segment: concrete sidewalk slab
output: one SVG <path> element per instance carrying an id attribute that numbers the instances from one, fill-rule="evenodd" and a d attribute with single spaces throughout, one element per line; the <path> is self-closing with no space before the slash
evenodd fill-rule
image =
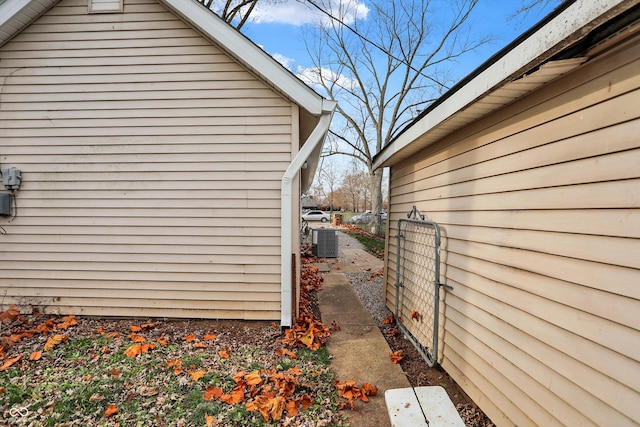
<path id="1" fill-rule="evenodd" d="M 333 357 L 331 364 L 337 380 L 342 381 L 353 380 L 359 385 L 369 383 L 378 387 L 378 395 L 371 398 L 368 403 L 360 402 L 356 403 L 357 411 L 344 411 L 351 427 L 391 426 L 384 396 L 386 390 L 411 387 L 400 366 L 391 362 L 389 355 L 391 349 L 369 313 L 360 301 L 345 275 L 349 272 L 376 271 L 382 268 L 382 261 L 360 249 L 348 249 L 350 252 L 348 258 L 356 261 L 347 265 L 340 263 L 330 264 L 331 272 L 322 274 L 324 280 L 322 289 L 318 294 L 319 305 L 323 323 L 328 324 L 335 320 L 341 330 L 333 332 L 331 337 L 327 342 L 327 348 Z"/>

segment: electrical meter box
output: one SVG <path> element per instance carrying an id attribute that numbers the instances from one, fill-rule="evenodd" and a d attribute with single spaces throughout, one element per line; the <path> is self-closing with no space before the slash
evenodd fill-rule
<path id="1" fill-rule="evenodd" d="M 331 258 L 338 258 L 338 239 L 337 230 L 333 229 L 312 229 L 312 252 L 316 257 Z"/>
<path id="2" fill-rule="evenodd" d="M 11 214 L 11 197 L 13 197 L 9 194 L 0 194 L 0 216 L 10 216 Z"/>

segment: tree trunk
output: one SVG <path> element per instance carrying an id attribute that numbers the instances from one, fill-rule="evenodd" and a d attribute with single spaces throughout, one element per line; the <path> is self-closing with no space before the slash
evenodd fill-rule
<path id="1" fill-rule="evenodd" d="M 382 188 L 383 170 L 378 168 L 371 176 L 372 206 L 373 223 L 372 227 L 371 232 L 378 235 L 381 234 L 382 227 L 382 223 L 381 214 L 383 197 L 382 196 Z"/>

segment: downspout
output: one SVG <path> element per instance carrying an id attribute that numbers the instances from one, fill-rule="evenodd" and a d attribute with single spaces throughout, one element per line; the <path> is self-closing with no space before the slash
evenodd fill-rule
<path id="1" fill-rule="evenodd" d="M 292 327 L 292 304 L 293 300 L 292 285 L 292 225 L 294 212 L 291 211 L 294 180 L 305 163 L 318 145 L 322 143 L 328 131 L 337 103 L 323 98 L 322 105 L 322 111 L 319 121 L 284 173 L 281 183 L 281 327 Z"/>

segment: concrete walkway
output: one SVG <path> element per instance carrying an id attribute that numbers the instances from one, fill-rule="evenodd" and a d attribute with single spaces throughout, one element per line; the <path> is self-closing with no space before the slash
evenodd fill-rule
<path id="1" fill-rule="evenodd" d="M 370 398 L 368 403 L 358 401 L 356 405 L 357 411 L 344 410 L 351 427 L 386 427 L 391 425 L 385 402 L 385 391 L 390 389 L 411 387 L 400 366 L 392 363 L 389 356 L 390 348 L 368 311 L 364 308 L 346 277 L 344 273 L 367 271 L 375 272 L 383 267 L 383 262 L 361 249 L 341 249 L 341 256 L 350 262 L 328 263 L 328 272 L 322 273 L 324 280 L 322 290 L 318 293 L 319 305 L 323 323 L 329 325 L 334 320 L 341 329 L 334 332 L 327 342 L 327 348 L 333 357 L 331 364 L 338 381 L 354 380 L 359 386 L 363 383 L 369 383 L 378 387 L 378 395 Z"/>

